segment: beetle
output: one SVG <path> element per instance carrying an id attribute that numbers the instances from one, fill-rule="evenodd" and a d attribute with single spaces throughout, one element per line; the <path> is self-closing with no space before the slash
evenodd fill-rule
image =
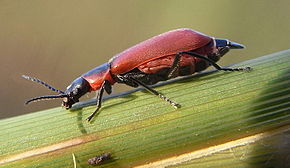
<path id="1" fill-rule="evenodd" d="M 110 95 L 112 91 L 112 85 L 115 83 L 122 83 L 132 87 L 137 87 L 141 86 L 153 94 L 164 100 L 176 108 L 180 108 L 179 104 L 169 99 L 149 86 L 161 81 L 165 81 L 176 77 L 190 75 L 204 70 L 211 65 L 218 70 L 227 71 L 238 71 L 251 70 L 251 67 L 237 68 L 228 68 L 219 66 L 216 62 L 231 49 L 242 49 L 244 46 L 235 42 L 230 41 L 226 39 L 218 39 L 206 35 L 188 28 L 182 28 L 163 33 L 151 38 L 136 45 L 116 55 L 107 62 L 85 73 L 76 79 L 63 91 L 56 89 L 39 79 L 23 75 L 24 78 L 41 84 L 60 94 L 57 95 L 50 95 L 37 97 L 29 99 L 26 103 L 27 104 L 34 101 L 59 98 L 63 98 L 62 105 L 67 109 L 71 108 L 74 103 L 79 102 L 79 98 L 88 92 L 99 90 L 96 99 L 97 109 L 85 120 L 90 121 L 99 110 L 101 107 L 103 94 L 105 90 Z"/>

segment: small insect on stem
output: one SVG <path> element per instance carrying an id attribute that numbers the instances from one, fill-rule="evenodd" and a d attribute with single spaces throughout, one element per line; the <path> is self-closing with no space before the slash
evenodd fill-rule
<path id="1" fill-rule="evenodd" d="M 102 163 L 107 160 L 110 160 L 111 158 L 111 154 L 109 153 L 106 153 L 102 154 L 98 156 L 92 158 L 88 160 L 88 164 L 93 165 L 97 165 Z"/>

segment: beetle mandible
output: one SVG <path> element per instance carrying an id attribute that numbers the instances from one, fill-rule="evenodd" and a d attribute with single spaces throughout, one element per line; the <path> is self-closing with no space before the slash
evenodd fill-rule
<path id="1" fill-rule="evenodd" d="M 163 81 L 180 76 L 190 75 L 204 70 L 211 65 L 218 70 L 227 71 L 236 71 L 251 70 L 251 67 L 239 68 L 228 68 L 220 67 L 216 62 L 231 49 L 241 49 L 245 46 L 225 39 L 217 39 L 187 28 L 182 28 L 167 32 L 151 38 L 136 45 L 118 54 L 109 60 L 109 62 L 101 65 L 85 73 L 76 79 L 69 85 L 65 91 L 58 90 L 38 79 L 24 75 L 22 76 L 25 78 L 41 84 L 60 94 L 57 95 L 50 95 L 37 97 L 29 99 L 26 104 L 36 101 L 59 98 L 63 98 L 62 105 L 67 109 L 71 108 L 71 106 L 80 100 L 78 99 L 88 92 L 99 90 L 96 99 L 97 108 L 87 119 L 89 122 L 101 107 L 102 99 L 104 91 L 111 95 L 111 88 L 114 83 L 123 83 L 132 87 L 136 87 L 141 86 L 153 94 L 158 96 L 176 108 L 180 107 L 180 105 L 161 94 L 149 86 L 158 82 Z"/>

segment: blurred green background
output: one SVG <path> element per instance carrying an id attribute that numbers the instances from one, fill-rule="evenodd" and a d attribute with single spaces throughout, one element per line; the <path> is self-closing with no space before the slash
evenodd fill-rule
<path id="1" fill-rule="evenodd" d="M 271 53 L 290 48 L 290 0 L 284 0 L 200 0 L 124 0 L 120 1 L 94 0 L 64 0 L 60 1 L 52 0 L 47 1 L 41 0 L 28 0 L 22 1 L 0 0 L 0 70 L 1 82 L 0 87 L 1 99 L 0 103 L 1 107 L 0 118 L 5 118 L 61 105 L 61 100 L 45 101 L 24 106 L 24 102 L 27 98 L 53 93 L 44 87 L 22 79 L 20 75 L 25 74 L 37 77 L 56 87 L 63 90 L 77 77 L 88 70 L 107 61 L 114 55 L 135 44 L 161 33 L 178 28 L 187 27 L 218 38 L 226 38 L 246 45 L 246 50 L 236 50 L 229 53 L 220 61 L 219 65 L 229 65 Z M 115 93 L 129 88 L 117 84 L 114 88 Z"/>

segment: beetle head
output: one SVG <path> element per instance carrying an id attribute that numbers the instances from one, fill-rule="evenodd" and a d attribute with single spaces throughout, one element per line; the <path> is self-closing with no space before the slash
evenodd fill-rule
<path id="1" fill-rule="evenodd" d="M 230 41 L 226 39 L 215 39 L 216 47 L 218 51 L 218 55 L 221 56 L 225 55 L 230 49 L 241 49 L 245 48 L 244 45 L 234 42 Z"/>
<path id="2" fill-rule="evenodd" d="M 65 93 L 67 96 L 63 98 L 62 106 L 63 106 L 67 109 L 71 108 L 74 103 L 79 102 L 79 98 L 85 94 L 85 93 L 89 92 L 90 86 L 89 84 L 84 78 L 80 77 L 76 79 L 67 87 Z"/>

